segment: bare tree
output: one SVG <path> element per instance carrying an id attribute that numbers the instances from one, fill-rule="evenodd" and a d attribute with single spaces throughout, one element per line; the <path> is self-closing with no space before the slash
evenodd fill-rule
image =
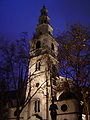
<path id="1" fill-rule="evenodd" d="M 0 54 L 1 52 L 0 56 L 1 60 L 0 58 L 0 74 L 3 74 L 0 77 L 3 77 L 0 80 L 1 83 L 1 80 L 5 80 L 2 82 L 6 81 L 6 86 L 8 87 L 8 91 L 16 91 L 16 107 L 18 112 L 20 107 L 20 106 L 24 104 L 25 93 L 26 85 L 27 85 L 28 73 L 29 56 L 29 43 L 27 37 L 27 33 L 23 33 L 22 35 L 23 35 L 20 40 L 15 41 L 11 43 L 12 42 L 4 41 L 2 39 L 0 46 Z M 19 120 L 19 116 L 17 113 L 17 120 Z M 1 92 L 1 87 L 0 90 Z"/>
<path id="2" fill-rule="evenodd" d="M 67 30 L 62 33 L 57 38 L 58 41 L 60 45 L 59 50 L 59 57 L 58 55 L 59 64 L 61 75 L 65 75 L 64 76 L 72 79 L 73 83 L 80 91 L 82 95 L 85 111 L 86 116 L 86 120 L 88 120 L 88 117 L 89 113 L 87 105 L 89 101 L 89 99 L 87 99 L 87 95 L 90 88 L 90 63 L 89 65 L 90 59 L 89 60 L 90 56 L 90 28 L 77 23 L 70 26 L 68 26 Z"/>

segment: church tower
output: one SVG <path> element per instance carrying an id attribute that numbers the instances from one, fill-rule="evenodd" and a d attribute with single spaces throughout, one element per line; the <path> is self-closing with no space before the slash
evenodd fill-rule
<path id="1" fill-rule="evenodd" d="M 30 103 L 28 106 L 28 119 L 33 120 L 43 119 L 44 120 L 49 120 L 51 119 L 49 111 L 49 109 L 51 102 L 52 97 L 56 98 L 55 97 L 55 92 L 52 88 L 52 86 L 55 87 L 56 85 L 56 81 L 55 77 L 57 76 L 56 70 L 58 62 L 57 60 L 58 50 L 58 44 L 55 40 L 53 36 L 53 29 L 50 24 L 50 19 L 48 15 L 48 11 L 44 5 L 43 8 L 41 10 L 41 14 L 39 17 L 38 25 L 36 27 L 36 31 L 34 35 L 33 34 L 33 38 L 30 42 L 30 56 L 31 56 L 29 68 L 29 77 L 27 89 L 26 96 L 30 96 L 31 98 Z"/>

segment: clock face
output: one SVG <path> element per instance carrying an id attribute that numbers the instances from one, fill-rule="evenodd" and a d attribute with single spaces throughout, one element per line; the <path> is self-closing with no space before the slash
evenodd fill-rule
<path id="1" fill-rule="evenodd" d="M 61 106 L 61 110 L 64 112 L 67 111 L 68 108 L 66 104 L 64 104 Z"/>

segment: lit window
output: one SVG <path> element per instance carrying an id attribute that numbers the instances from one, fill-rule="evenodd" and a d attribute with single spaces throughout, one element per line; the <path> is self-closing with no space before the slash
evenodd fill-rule
<path id="1" fill-rule="evenodd" d="M 36 65 L 36 71 L 40 70 L 40 66 L 41 66 L 40 62 L 37 62 Z"/>
<path id="2" fill-rule="evenodd" d="M 36 45 L 36 49 L 42 48 L 41 47 L 41 42 L 39 41 L 37 41 Z"/>
<path id="3" fill-rule="evenodd" d="M 35 112 L 40 112 L 40 100 L 36 100 L 35 103 Z"/>

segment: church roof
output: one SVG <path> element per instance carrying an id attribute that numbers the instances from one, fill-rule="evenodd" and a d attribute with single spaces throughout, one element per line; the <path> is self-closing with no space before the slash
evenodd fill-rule
<path id="1" fill-rule="evenodd" d="M 74 93 L 70 92 L 63 92 L 59 97 L 59 99 L 60 101 L 65 100 L 73 99 L 77 99 L 77 98 Z"/>

